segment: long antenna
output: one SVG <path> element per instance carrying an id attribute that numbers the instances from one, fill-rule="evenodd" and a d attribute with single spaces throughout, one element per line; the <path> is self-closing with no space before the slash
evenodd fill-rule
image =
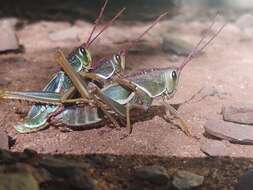
<path id="1" fill-rule="evenodd" d="M 225 27 L 226 23 L 222 25 L 222 26 L 208 41 L 199 49 L 198 49 L 208 34 L 211 30 L 211 29 L 215 23 L 215 19 L 214 20 L 208 28 L 208 29 L 204 35 L 201 39 L 193 49 L 191 52 L 183 62 L 181 66 L 179 68 L 180 72 L 196 55 L 196 54 L 206 48 L 218 35 L 223 29 Z M 216 17 L 215 18 L 218 16 L 216 14 Z"/>
<path id="2" fill-rule="evenodd" d="M 128 46 L 123 50 L 124 52 L 128 51 L 128 50 L 136 45 L 137 42 L 138 44 L 138 41 L 152 29 L 164 16 L 168 15 L 169 12 L 166 12 L 164 13 L 157 18 L 142 34 L 134 40 L 130 41 Z"/>
<path id="3" fill-rule="evenodd" d="M 108 2 L 108 0 L 105 0 L 105 2 L 103 6 L 100 11 L 99 15 L 96 20 L 95 19 L 94 25 L 90 34 L 87 40 L 86 44 L 88 44 L 91 39 L 93 34 L 96 29 L 97 25 L 98 24 L 100 20 L 103 15 L 105 8 Z"/>
<path id="4" fill-rule="evenodd" d="M 99 36 L 103 31 L 104 33 L 104 30 L 106 30 L 119 16 L 124 12 L 126 8 L 124 8 L 120 10 L 113 19 L 106 24 L 105 25 L 99 33 L 91 40 L 90 41 L 87 45 L 86 43 L 86 47 L 89 47 Z"/>
<path id="5" fill-rule="evenodd" d="M 150 31 L 162 18 L 168 14 L 168 12 L 166 12 L 164 13 L 157 18 L 142 34 L 134 40 L 130 41 L 128 46 L 122 50 L 120 50 L 120 52 L 124 52 L 126 54 L 128 50 L 134 46 L 148 31 L 149 33 L 149 29 Z M 95 63 L 93 63 L 94 67 L 94 69 L 105 59 L 109 58 L 111 55 L 112 54 L 108 55 L 110 56 L 104 57 Z"/>
<path id="6" fill-rule="evenodd" d="M 197 54 L 199 46 L 201 45 L 204 40 L 211 30 L 212 27 L 214 26 L 216 18 L 218 15 L 217 13 L 216 15 L 212 22 L 208 28 L 205 32 L 203 36 L 195 46 L 193 49 L 186 58 L 183 62 L 181 66 L 182 67 L 183 67 L 190 61 L 193 56 Z"/>

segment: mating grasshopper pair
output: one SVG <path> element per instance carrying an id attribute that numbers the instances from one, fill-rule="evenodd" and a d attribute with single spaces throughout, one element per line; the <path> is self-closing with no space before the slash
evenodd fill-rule
<path id="1" fill-rule="evenodd" d="M 109 118 L 114 125 L 120 127 L 115 117 L 126 120 L 131 133 L 132 129 L 130 119 L 130 112 L 134 109 L 140 109 L 146 112 L 150 107 L 154 98 L 161 96 L 168 99 L 175 94 L 180 75 L 184 67 L 194 57 L 197 52 L 202 50 L 216 37 L 223 27 L 221 27 L 209 41 L 201 47 L 200 46 L 204 38 L 203 37 L 179 68 L 175 68 L 151 69 L 134 75 L 121 78 L 112 78 L 115 74 L 125 69 L 125 57 L 127 49 L 116 54 L 111 57 L 104 60 L 95 68 L 90 73 L 91 65 L 91 56 L 87 49 L 100 33 L 96 37 L 91 40 L 91 37 L 96 27 L 96 25 L 103 13 L 107 1 L 106 1 L 95 24 L 86 44 L 76 49 L 69 59 L 65 58 L 61 51 L 57 51 L 57 61 L 63 70 L 58 73 L 43 90 L 43 92 L 21 92 L 1 91 L 0 98 L 25 100 L 37 103 L 32 108 L 28 115 L 28 118 L 23 125 L 15 126 L 19 132 L 30 132 L 45 127 L 52 118 L 60 119 L 62 123 L 71 126 L 84 126 L 99 123 L 102 119 L 100 113 Z M 164 101 L 167 109 L 181 121 L 181 127 L 184 132 L 189 135 L 190 131 L 182 118 L 180 118 L 176 110 Z M 163 14 L 138 38 L 133 42 L 136 42 L 162 18 L 167 14 Z M 110 23 L 112 23 L 124 10 L 123 8 L 114 18 Z M 128 48 L 132 47 L 133 41 Z M 59 111 L 60 106 L 64 107 Z"/>
<path id="2" fill-rule="evenodd" d="M 97 64 L 96 63 L 96 68 L 93 68 L 92 62 L 92 58 L 88 48 L 102 32 L 106 29 L 123 13 L 125 9 L 120 10 L 116 16 L 107 24 L 103 28 L 92 40 L 92 36 L 95 31 L 97 25 L 102 16 L 107 3 L 107 0 L 106 0 L 95 23 L 91 33 L 86 43 L 83 44 L 72 52 L 68 58 L 68 63 L 75 71 L 79 73 L 83 76 L 89 76 L 92 80 L 96 80 L 100 79 L 104 81 L 108 80 L 116 74 L 123 71 L 125 67 L 125 57 L 128 49 L 130 48 L 161 19 L 165 14 L 160 16 L 149 28 L 134 41 L 133 40 L 126 49 L 112 55 L 112 56 L 102 60 Z M 47 85 L 43 90 L 43 92 L 28 92 L 24 94 L 17 92 L 2 92 L 0 96 L 3 98 L 12 99 L 17 99 L 33 101 L 38 104 L 33 106 L 24 122 L 16 126 L 16 130 L 21 133 L 25 133 L 29 132 L 36 131 L 45 127 L 48 125 L 48 118 L 49 114 L 55 112 L 59 106 L 51 105 L 50 98 L 43 101 L 42 100 L 38 101 L 35 97 L 39 97 L 38 96 L 46 98 L 52 93 L 61 93 L 65 92 L 70 89 L 71 89 L 72 83 L 67 75 L 63 71 L 59 71 Z M 87 109 L 74 109 L 66 108 L 64 117 L 65 121 L 69 120 L 73 117 L 78 118 L 83 118 L 83 122 L 79 123 L 78 120 L 75 124 L 71 123 L 71 125 L 82 125 L 91 124 L 95 121 L 89 122 L 89 116 L 88 111 L 83 111 Z M 87 97 L 90 95 L 86 92 L 85 96 Z M 97 119 L 97 114 L 93 116 Z M 28 94 L 29 98 L 25 96 Z M 92 115 L 92 120 L 94 120 Z"/>

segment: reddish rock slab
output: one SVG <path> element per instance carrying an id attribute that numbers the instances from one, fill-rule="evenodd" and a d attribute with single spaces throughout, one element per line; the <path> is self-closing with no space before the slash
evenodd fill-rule
<path id="1" fill-rule="evenodd" d="M 177 54 L 175 55 L 182 56 L 188 56 L 193 48 L 192 45 L 181 39 L 180 39 L 173 37 L 166 37 L 168 36 L 164 37 L 162 45 L 162 50 L 166 53 Z"/>
<path id="2" fill-rule="evenodd" d="M 227 156 L 231 155 L 232 151 L 228 144 L 230 143 L 228 141 L 227 143 L 223 141 L 213 140 L 208 139 L 203 142 L 201 142 L 201 146 L 200 148 L 202 152 L 210 156 Z"/>
<path id="3" fill-rule="evenodd" d="M 253 145 L 253 127 L 248 125 L 234 124 L 236 123 L 221 121 L 223 120 L 214 119 L 210 119 L 212 120 L 208 120 L 204 126 L 205 132 L 206 134 L 210 135 L 219 139 L 227 140 L 233 143 L 242 144 L 246 144 Z"/>
<path id="4" fill-rule="evenodd" d="M 223 106 L 222 112 L 224 121 L 228 121 L 242 124 L 246 124 L 253 125 L 253 104 L 242 104 L 236 103 L 238 104 Z"/>
<path id="5" fill-rule="evenodd" d="M 6 21 L 7 22 L 2 22 L 0 26 L 0 42 L 1 40 L 0 47 L 0 52 L 4 52 L 12 50 L 18 50 L 20 48 L 17 36 L 15 31 L 11 25 Z"/>

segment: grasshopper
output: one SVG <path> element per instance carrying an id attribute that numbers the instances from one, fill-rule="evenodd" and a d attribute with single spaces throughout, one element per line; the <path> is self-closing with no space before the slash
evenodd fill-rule
<path id="1" fill-rule="evenodd" d="M 104 109 L 104 111 L 109 117 L 110 111 L 105 110 L 108 109 L 114 111 L 118 117 L 122 118 L 127 120 L 127 125 L 129 128 L 129 133 L 133 132 L 130 120 L 130 111 L 137 108 L 146 111 L 149 109 L 152 104 L 153 99 L 159 97 L 164 97 L 164 100 L 173 97 L 176 91 L 180 76 L 183 69 L 193 58 L 198 52 L 203 50 L 221 31 L 225 25 L 223 25 L 201 48 L 200 46 L 205 38 L 203 37 L 189 55 L 179 67 L 170 67 L 159 69 L 146 70 L 140 73 L 122 78 L 114 79 L 113 83 L 108 85 L 100 90 L 95 85 L 95 90 L 92 91 L 96 100 L 101 104 Z M 33 100 L 31 97 L 33 92 L 26 92 L 22 93 L 22 96 L 26 97 L 28 101 L 37 101 L 49 103 L 49 99 L 56 104 L 76 104 L 85 103 L 86 108 L 95 103 L 86 98 L 85 97 L 85 90 L 83 90 L 83 85 L 88 89 L 90 87 L 84 85 L 83 81 L 75 71 L 68 68 L 69 67 L 63 57 L 60 63 L 63 69 L 72 80 L 73 84 L 80 94 L 81 98 L 73 99 L 65 99 L 60 94 L 54 93 L 41 95 L 39 93 L 37 97 L 33 93 Z M 190 135 L 190 131 L 184 120 L 179 115 L 176 110 L 165 101 L 164 102 L 167 109 L 175 116 L 179 119 L 182 125 L 181 128 L 187 135 Z M 110 115 L 111 122 L 117 123 Z M 62 118 L 66 117 L 63 111 Z M 10 98 L 9 94 L 6 98 Z M 66 98 L 71 98 L 70 96 Z"/>
<path id="2" fill-rule="evenodd" d="M 91 55 L 88 49 L 89 47 L 101 33 L 105 30 L 122 14 L 125 9 L 121 9 L 113 19 L 107 24 L 103 28 L 92 40 L 92 36 L 95 30 L 98 23 L 102 16 L 108 0 L 106 0 L 94 25 L 88 39 L 86 43 L 85 43 L 73 50 L 70 54 L 68 58 L 68 63 L 74 68 L 76 72 L 88 72 L 92 67 L 92 60 Z M 23 123 L 20 123 L 15 126 L 16 130 L 21 133 L 25 133 L 39 130 L 45 128 L 48 124 L 46 120 L 49 113 L 53 112 L 58 109 L 56 106 L 48 105 L 41 105 L 37 104 L 33 106 L 29 112 L 28 115 Z M 66 91 L 71 88 L 72 84 L 68 77 L 67 77 L 63 71 L 59 71 L 49 82 L 43 89 L 44 92 L 56 92 L 58 93 L 62 91 Z"/>
<path id="3" fill-rule="evenodd" d="M 176 91 L 180 76 L 184 67 L 193 59 L 196 54 L 206 48 L 216 37 L 222 30 L 225 26 L 225 23 L 201 48 L 201 45 L 205 37 L 202 38 L 194 48 L 188 56 L 179 67 L 171 67 L 156 69 L 145 70 L 139 73 L 126 77 L 122 80 L 117 80 L 115 84 L 110 85 L 105 88 L 101 90 L 105 96 L 109 98 L 109 100 L 114 99 L 111 102 L 111 106 L 117 114 L 124 117 L 127 121 L 127 125 L 129 129 L 129 133 L 133 132 L 132 131 L 132 127 L 130 123 L 130 111 L 135 108 L 140 109 L 144 111 L 148 110 L 152 104 L 153 99 L 159 97 L 163 97 L 165 108 L 172 114 L 181 121 L 181 128 L 183 132 L 188 135 L 192 135 L 185 121 L 181 118 L 176 109 L 169 104 L 165 101 L 173 97 Z M 129 83 L 131 86 L 131 90 L 134 86 L 136 92 L 127 90 L 126 89 L 128 86 L 130 90 Z M 207 31 L 207 35 L 214 23 L 213 22 Z M 116 100 L 118 104 L 114 104 Z M 122 105 L 124 106 L 119 106 L 119 104 Z"/>
<path id="4" fill-rule="evenodd" d="M 70 64 L 76 72 L 79 72 L 82 77 L 89 77 L 89 80 L 94 80 L 99 82 L 102 80 L 109 80 L 112 76 L 123 71 L 125 63 L 125 57 L 127 53 L 127 50 L 131 47 L 151 29 L 158 23 L 160 19 L 164 17 L 167 13 L 160 16 L 138 37 L 133 41 L 130 44 L 126 49 L 122 50 L 118 53 L 113 54 L 109 59 L 103 59 L 99 64 L 92 72 L 82 71 L 82 62 L 84 61 L 76 62 L 81 59 L 79 58 L 77 53 L 72 55 L 75 57 L 67 61 L 75 64 Z M 30 112 L 23 125 L 18 125 L 16 128 L 19 132 L 24 133 L 40 130 L 48 125 L 47 118 L 49 114 L 57 110 L 59 107 L 52 105 L 38 105 L 38 104 L 32 107 L 32 112 Z M 73 94 L 75 89 L 71 88 L 72 84 L 68 77 L 67 77 L 63 71 L 62 71 L 57 74 L 62 76 L 54 78 L 61 81 L 52 81 L 48 86 L 52 88 L 47 88 L 43 91 L 49 92 L 53 92 L 60 93 L 62 87 L 63 85 L 64 91 L 70 90 Z M 68 115 L 73 115 L 71 116 L 77 118 L 86 117 L 83 115 L 93 115 L 92 118 L 97 118 L 96 121 L 97 122 L 100 120 L 94 110 L 87 110 L 87 108 L 81 109 L 83 108 L 75 108 L 78 109 L 78 113 L 74 114 L 77 111 L 74 109 L 66 109 L 64 113 Z M 16 98 L 22 94 L 18 93 L 10 94 L 10 98 Z M 40 92 L 30 94 L 33 101 L 34 96 L 38 96 Z M 82 90 L 86 91 L 83 97 L 89 97 L 89 94 L 85 88 Z M 78 123 L 75 125 L 83 125 L 90 124 L 90 122 L 87 122 L 83 123 Z M 56 90 L 51 86 L 55 86 L 58 85 Z M 91 44 L 92 42 L 88 42 L 85 44 Z M 79 48 L 79 52 L 84 51 Z M 102 33 L 100 32 L 95 38 Z M 4 95 L 7 97 L 7 94 Z M 90 36 L 88 40 L 92 38 L 90 38 Z M 23 97 L 19 97 L 22 99 Z M 46 94 L 49 95 L 49 93 Z M 30 114 L 33 113 L 33 115 Z"/>

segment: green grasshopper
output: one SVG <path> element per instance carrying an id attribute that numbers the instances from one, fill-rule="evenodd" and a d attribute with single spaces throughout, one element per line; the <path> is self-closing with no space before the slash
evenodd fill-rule
<path id="1" fill-rule="evenodd" d="M 164 100 L 169 99 L 175 95 L 180 76 L 184 67 L 192 60 L 194 56 L 200 52 L 209 45 L 222 30 L 225 26 L 224 24 L 201 48 L 200 46 L 204 39 L 204 37 L 201 39 L 192 51 L 179 67 L 171 67 L 156 69 L 145 70 L 139 73 L 124 78 L 123 81 L 118 80 L 116 84 L 110 85 L 101 90 L 105 96 L 114 101 L 111 101 L 111 106 L 117 114 L 126 118 L 127 120 L 127 125 L 129 128 L 129 134 L 133 131 L 130 122 L 130 111 L 135 108 L 140 109 L 147 111 L 151 105 L 154 98 L 162 96 Z M 164 102 L 166 108 L 175 116 L 180 120 L 181 124 L 181 128 L 187 135 L 191 134 L 187 126 L 185 121 L 181 118 L 177 112 L 177 110 L 170 105 L 165 101 Z M 132 89 L 134 85 L 136 91 L 131 93 L 125 88 L 130 84 Z M 210 25 L 210 30 L 214 23 L 214 22 Z M 116 100 L 118 104 L 116 104 L 115 104 Z M 117 105 L 119 104 L 124 106 Z"/>
<path id="2" fill-rule="evenodd" d="M 96 20 L 87 42 L 83 44 L 77 48 L 69 55 L 68 59 L 68 63 L 74 68 L 76 72 L 83 72 L 81 73 L 88 72 L 92 67 L 92 60 L 90 52 L 88 50 L 89 47 L 101 33 L 105 30 L 122 14 L 125 9 L 122 9 L 108 24 L 104 26 L 102 30 L 92 39 L 92 36 L 95 30 L 98 23 L 102 16 L 108 0 L 106 0 L 103 6 L 97 19 Z M 44 128 L 48 125 L 47 121 L 47 117 L 49 113 L 53 112 L 58 109 L 56 106 L 48 105 L 39 105 L 37 104 L 33 106 L 29 112 L 28 115 L 23 123 L 20 123 L 15 127 L 18 132 L 23 133 L 35 131 Z M 63 71 L 59 71 L 49 82 L 43 89 L 44 92 L 56 92 L 58 93 L 66 91 L 71 88 L 72 84 L 68 77 L 67 77 Z"/>
<path id="3" fill-rule="evenodd" d="M 130 48 L 152 28 L 158 23 L 160 19 L 168 13 L 165 13 L 160 16 L 154 21 L 150 27 L 143 32 L 140 36 L 130 43 L 130 46 L 124 50 L 111 56 L 113 57 L 102 60 L 96 68 L 91 72 L 87 72 L 88 68 L 89 64 L 84 64 L 85 60 L 81 60 L 80 55 L 90 55 L 89 52 L 82 47 L 75 50 L 76 53 L 72 53 L 68 61 L 75 71 L 80 73 L 83 76 L 88 76 L 93 80 L 107 80 L 124 69 L 125 61 L 125 57 L 129 48 Z M 22 125 L 18 125 L 16 128 L 19 132 L 24 133 L 36 131 L 47 126 L 48 125 L 47 118 L 49 114 L 57 110 L 57 107 L 52 105 L 40 105 L 36 104 L 38 105 L 33 106 L 24 124 Z M 64 91 L 70 89 L 72 85 L 68 77 L 67 77 L 62 70 L 47 86 L 44 91 L 49 92 L 60 92 L 63 85 Z M 99 36 L 106 27 L 104 27 L 98 35 L 90 41 L 92 34 L 95 29 L 95 25 L 87 42 L 86 48 Z M 89 114 L 89 111 L 84 111 L 79 107 L 79 113 L 90 115 L 95 115 L 94 117 L 97 118 L 96 114 Z M 13 98 L 19 95 L 19 93 L 10 95 Z M 114 21 L 118 16 L 122 11 L 122 10 L 114 17 Z M 87 60 L 91 60 L 91 56 L 88 56 L 89 59 L 86 60 L 86 63 L 90 63 Z M 86 91 L 85 96 L 90 97 Z M 105 7 L 105 4 L 101 11 L 102 12 Z M 73 115 L 72 112 L 67 114 Z M 100 13 L 99 19 L 102 14 Z M 85 51 L 87 54 L 82 53 Z M 85 71 L 82 71 L 84 67 Z M 38 91 L 36 94 L 38 97 Z M 83 125 L 82 123 L 77 125 Z M 79 115 L 76 117 L 80 117 Z"/>
<path id="4" fill-rule="evenodd" d="M 179 68 L 174 67 L 170 67 L 161 69 L 157 69 L 147 70 L 141 73 L 134 75 L 126 77 L 123 79 L 115 79 L 115 83 L 109 85 L 105 87 L 100 90 L 96 87 L 93 92 L 95 97 L 97 101 L 101 101 L 104 107 L 115 112 L 118 117 L 126 118 L 130 133 L 132 132 L 132 128 L 130 122 L 130 111 L 135 108 L 140 109 L 147 111 L 151 105 L 154 98 L 161 96 L 168 98 L 172 97 L 175 94 L 179 79 L 181 73 L 184 67 L 190 62 L 197 52 L 201 51 L 218 35 L 225 25 L 220 28 L 210 40 L 199 49 L 198 49 L 205 37 L 203 37 L 189 55 Z M 44 95 L 44 97 L 40 96 L 34 98 L 37 100 L 37 102 L 39 98 L 42 104 L 42 99 L 49 102 L 48 99 L 53 100 L 52 97 L 57 96 L 58 97 L 54 99 L 54 103 L 61 104 L 75 104 L 86 103 L 88 107 L 94 103 L 85 98 L 83 87 L 82 80 L 74 70 L 70 71 L 67 68 L 68 66 L 64 60 L 61 65 L 72 81 L 74 86 L 76 87 L 82 98 L 74 99 L 65 99 L 59 94 L 55 93 Z M 184 132 L 189 135 L 190 133 L 186 124 L 183 119 L 181 119 L 176 110 L 167 103 L 165 102 L 166 106 L 172 114 L 173 114 L 181 121 L 182 125 L 181 127 Z M 32 92 L 24 92 L 22 95 L 29 99 L 31 102 L 31 96 Z M 62 118 L 66 117 L 62 111 Z M 109 112 L 105 111 L 109 116 Z M 86 84 L 86 90 L 88 87 Z"/>

